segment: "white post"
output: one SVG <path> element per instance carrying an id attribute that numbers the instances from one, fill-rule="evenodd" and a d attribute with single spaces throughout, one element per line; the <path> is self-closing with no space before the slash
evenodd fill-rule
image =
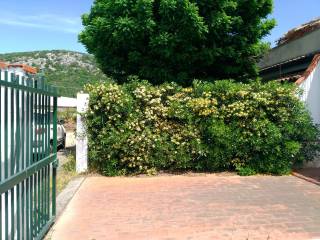
<path id="1" fill-rule="evenodd" d="M 79 174 L 80 173 L 87 171 L 88 165 L 88 142 L 84 124 L 83 117 L 80 115 L 86 112 L 88 108 L 89 98 L 89 94 L 79 93 L 77 95 L 77 122 L 76 143 L 76 170 Z"/>

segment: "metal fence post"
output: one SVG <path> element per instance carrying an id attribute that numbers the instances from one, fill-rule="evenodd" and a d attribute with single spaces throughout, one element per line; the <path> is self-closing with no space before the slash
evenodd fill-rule
<path id="1" fill-rule="evenodd" d="M 34 75 L 20 75 L 12 70 L 6 68 L 3 72 L 0 68 L 0 239 L 42 239 L 45 234 L 53 223 L 55 217 L 56 179 L 57 156 L 56 152 L 57 144 L 57 101 L 58 93 L 52 88 L 46 85 L 43 80 Z M 54 98 L 53 111 L 53 122 L 50 121 L 51 117 L 51 108 L 50 99 Z M 50 136 L 50 129 L 53 129 L 53 134 L 52 143 Z M 50 209 L 52 203 L 52 215 Z M 53 149 L 51 153 L 49 149 Z"/>

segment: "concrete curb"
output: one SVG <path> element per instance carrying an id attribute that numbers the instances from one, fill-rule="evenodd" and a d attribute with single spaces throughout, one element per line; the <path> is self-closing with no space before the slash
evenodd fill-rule
<path id="1" fill-rule="evenodd" d="M 82 176 L 80 177 L 76 177 L 76 178 L 71 180 L 68 184 L 57 197 L 57 210 L 56 219 L 58 219 L 61 214 L 68 204 L 78 190 L 85 179 L 86 178 Z"/>
<path id="2" fill-rule="evenodd" d="M 84 181 L 86 177 L 82 176 L 78 177 L 77 177 L 71 180 L 67 185 L 57 197 L 56 202 L 57 200 L 56 207 L 56 217 L 55 222 L 57 222 L 59 218 L 67 206 L 78 190 Z M 46 240 L 50 240 L 52 235 L 54 231 L 54 224 L 49 231 L 44 239 Z"/>

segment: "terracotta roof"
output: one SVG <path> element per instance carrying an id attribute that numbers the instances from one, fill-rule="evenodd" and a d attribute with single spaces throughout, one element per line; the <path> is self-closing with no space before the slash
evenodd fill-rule
<path id="1" fill-rule="evenodd" d="M 309 33 L 318 29 L 320 29 L 320 18 L 316 19 L 304 24 L 289 31 L 282 37 L 277 41 L 277 45 L 279 46 L 285 44 L 294 40 L 300 38 L 308 33 Z"/>
<path id="2" fill-rule="evenodd" d="M 22 68 L 25 72 L 32 74 L 36 74 L 37 73 L 37 69 L 33 67 L 23 64 L 9 64 L 8 67 L 18 68 Z"/>
<path id="3" fill-rule="evenodd" d="M 295 83 L 298 85 L 299 85 L 307 79 L 312 72 L 316 67 L 320 61 L 320 54 L 316 54 L 313 59 L 311 63 L 307 69 L 303 74 Z"/>
<path id="4" fill-rule="evenodd" d="M 303 72 L 297 72 L 299 73 L 295 73 L 283 76 L 284 77 L 280 77 L 276 80 L 278 81 L 283 82 L 296 82 L 303 74 Z"/>
<path id="5" fill-rule="evenodd" d="M 31 74 L 35 74 L 37 73 L 37 69 L 33 67 L 23 64 L 8 64 L 4 62 L 0 61 L 0 69 L 2 68 L 6 68 L 10 67 L 15 68 L 21 68 L 26 72 Z"/>
<path id="6" fill-rule="evenodd" d="M 1 62 L 0 60 L 0 70 L 2 68 L 6 68 L 8 66 L 5 62 Z"/>

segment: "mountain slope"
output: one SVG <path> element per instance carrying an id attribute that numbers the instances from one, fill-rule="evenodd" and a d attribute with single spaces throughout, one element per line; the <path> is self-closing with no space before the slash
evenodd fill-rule
<path id="1" fill-rule="evenodd" d="M 58 86 L 60 95 L 65 96 L 74 97 L 78 91 L 82 90 L 85 84 L 100 81 L 106 80 L 106 76 L 100 71 L 92 55 L 76 52 L 60 50 L 53 50 L 51 51 L 42 51 L 24 52 L 16 53 L 0 54 L 0 60 L 11 63 L 21 63 L 36 67 L 39 71 L 43 73 L 48 83 L 53 86 Z"/>

